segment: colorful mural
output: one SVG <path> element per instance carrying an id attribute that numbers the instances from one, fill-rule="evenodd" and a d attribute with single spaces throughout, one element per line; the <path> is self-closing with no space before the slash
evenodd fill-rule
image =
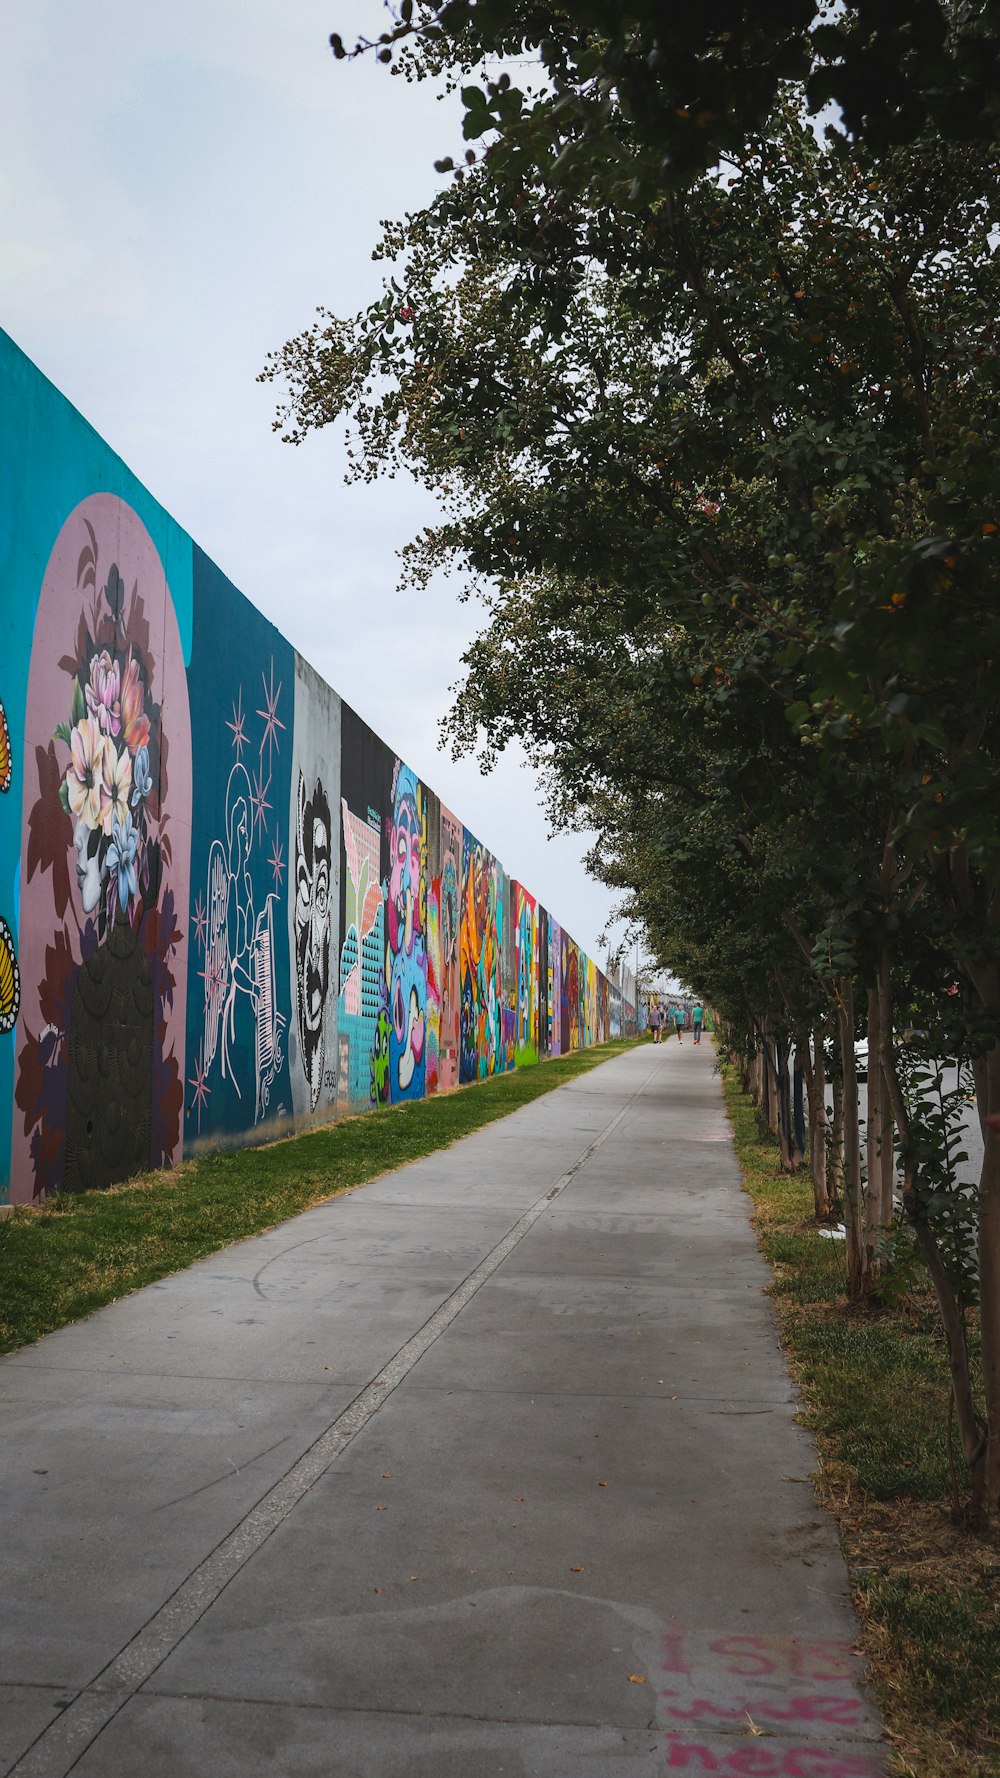
<path id="1" fill-rule="evenodd" d="M 564 1054 L 562 1015 L 562 957 L 563 953 L 562 932 L 559 924 L 551 915 L 549 919 L 548 951 L 547 1014 L 549 1034 L 549 1052 L 553 1055 Z"/>
<path id="2" fill-rule="evenodd" d="M 465 1083 L 504 1071 L 506 1060 L 503 1026 L 503 991 L 501 952 L 504 923 L 503 872 L 496 858 L 467 830 L 463 829 L 462 864 L 463 899 L 460 941 L 461 971 L 460 1081 Z"/>
<path id="3" fill-rule="evenodd" d="M 460 967 L 462 824 L 428 791 L 427 923 L 428 927 L 427 1054 L 426 1092 L 447 1091 L 459 1084 L 461 986 Z"/>
<path id="4" fill-rule="evenodd" d="M 394 768 L 389 841 L 390 870 L 387 900 L 386 986 L 389 1015 L 389 1097 L 393 1103 L 425 1095 L 427 979 L 427 797 L 415 774 L 397 759 Z"/>
<path id="5" fill-rule="evenodd" d="M 517 967 L 517 1017 L 515 1059 L 519 1066 L 537 1061 L 539 1053 L 538 1002 L 538 910 L 536 901 L 519 882 L 512 885 L 514 893 L 516 961 Z"/>
<path id="6" fill-rule="evenodd" d="M 388 997 L 385 901 L 388 892 L 393 756 L 371 729 L 345 704 L 342 708 L 341 774 L 341 848 L 342 858 L 340 988 L 338 1007 L 338 1106 L 347 1111 L 390 1102 L 390 1019 Z"/>
<path id="7" fill-rule="evenodd" d="M 0 663 L 0 1202 L 101 1187 L 205 1148 L 259 1141 L 339 1115 L 451 1089 L 635 1025 L 624 986 L 610 985 L 556 921 L 243 597 L 4 334 L 0 334 Z"/>

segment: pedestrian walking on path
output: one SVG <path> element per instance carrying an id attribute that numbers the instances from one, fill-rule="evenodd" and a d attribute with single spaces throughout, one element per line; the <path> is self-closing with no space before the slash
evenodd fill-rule
<path id="1" fill-rule="evenodd" d="M 700 1002 L 696 1002 L 692 1010 L 692 1017 L 693 1039 L 695 1045 L 700 1044 L 703 1024 L 703 1008 Z"/>
<path id="2" fill-rule="evenodd" d="M 874 1778 L 883 1772 L 879 1724 L 866 1697 L 839 1541 L 807 1480 L 815 1460 L 780 1351 L 716 1078 L 664 1049 L 639 1045 L 470 1137 L 202 1261 L 0 1362 L 0 1574 L 2 1578 L 0 1771 L 17 1778 L 343 1778 L 492 1778 L 535 1771 L 547 1778 L 663 1778 L 664 1773 Z"/>

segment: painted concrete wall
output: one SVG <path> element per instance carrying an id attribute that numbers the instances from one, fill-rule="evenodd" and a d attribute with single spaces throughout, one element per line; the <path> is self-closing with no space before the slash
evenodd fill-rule
<path id="1" fill-rule="evenodd" d="M 209 1147 L 258 1141 L 351 1111 L 416 1098 L 635 1028 L 634 991 L 606 979 L 534 897 L 319 676 L 162 509 L 93 430 L 0 332 L 0 1201 L 33 1202 L 52 1190 L 94 1188 Z"/>

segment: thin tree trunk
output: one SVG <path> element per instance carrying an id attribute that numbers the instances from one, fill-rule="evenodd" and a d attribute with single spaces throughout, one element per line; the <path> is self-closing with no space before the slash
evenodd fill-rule
<path id="1" fill-rule="evenodd" d="M 984 1483 L 986 1509 L 993 1515 L 1000 1509 L 1000 1133 L 988 1124 L 980 1182 L 979 1240 L 981 1359 L 988 1432 Z M 1000 1048 L 995 1047 L 987 1055 L 987 1117 L 1000 1109 Z"/>
<path id="2" fill-rule="evenodd" d="M 893 1217 L 893 1190 L 895 1182 L 894 1149 L 893 1141 L 894 1119 L 891 1086 L 882 1056 L 887 1053 L 894 1057 L 893 1042 L 894 1021 L 893 1016 L 891 965 L 887 947 L 883 946 L 879 957 L 877 995 L 877 1046 L 873 1062 L 878 1071 L 881 1097 L 878 1192 L 879 1198 L 879 1225 L 886 1229 L 891 1228 Z M 873 1061 L 871 1045 L 869 1040 L 869 1076 L 871 1080 Z"/>
<path id="3" fill-rule="evenodd" d="M 779 1132 L 779 1105 L 778 1072 L 772 1019 L 768 1016 L 765 1028 L 765 1050 L 769 1092 L 768 1101 L 768 1128 L 771 1134 L 777 1137 Z"/>
<path id="4" fill-rule="evenodd" d="M 848 1292 L 852 1300 L 861 1296 L 865 1279 L 864 1222 L 861 1181 L 861 1160 L 856 1069 L 854 1046 L 854 995 L 852 978 L 842 977 L 840 983 L 838 1016 L 843 1084 L 843 1160 Z"/>
<path id="5" fill-rule="evenodd" d="M 832 1119 L 827 1160 L 827 1187 L 832 1209 L 839 1206 L 842 1192 L 843 1172 L 843 1079 L 839 1060 L 840 1052 L 839 1023 L 835 1023 L 835 1063 L 832 1087 Z"/>
<path id="6" fill-rule="evenodd" d="M 788 1044 L 783 1032 L 776 1032 L 774 1040 L 776 1071 L 777 1132 L 779 1144 L 780 1163 L 782 1171 L 792 1174 L 795 1170 L 794 1151 L 792 1131 Z"/>
<path id="7" fill-rule="evenodd" d="M 812 1041 L 815 1059 L 810 1050 L 810 1041 L 807 1036 L 802 1049 L 802 1064 L 805 1081 L 808 1112 L 808 1125 L 807 1140 L 814 1201 L 814 1213 L 817 1220 L 823 1220 L 830 1214 L 830 1200 L 827 1180 L 825 1084 L 825 1067 L 821 1034 L 816 1033 Z"/>
<path id="8" fill-rule="evenodd" d="M 806 1062 L 809 1056 L 808 1045 L 808 1035 L 800 1033 L 796 1038 L 793 1069 L 793 1118 L 794 1156 L 796 1168 L 809 1152 L 809 1140 L 805 1102 L 806 1096 Z"/>
<path id="9" fill-rule="evenodd" d="M 883 1106 L 880 1189 L 881 1193 L 881 1217 L 883 1226 L 891 1229 L 895 1213 L 893 1196 L 896 1183 L 894 1140 L 895 1121 L 893 1117 L 890 1088 L 883 1069 L 882 1075 L 883 1093 Z"/>
<path id="10" fill-rule="evenodd" d="M 865 1201 L 865 1267 L 867 1278 L 872 1279 L 882 1270 L 877 1251 L 878 1240 L 883 1228 L 882 1185 L 882 1146 L 884 1117 L 883 1096 L 883 1078 L 880 1054 L 880 992 L 876 987 L 868 990 L 868 1065 L 866 1143 L 867 1191 Z"/>
<path id="11" fill-rule="evenodd" d="M 766 1051 L 766 1037 L 761 1033 L 759 1040 L 759 1046 L 755 1059 L 755 1100 L 759 1124 L 762 1132 L 768 1128 L 769 1079 Z"/>
<path id="12" fill-rule="evenodd" d="M 981 1134 L 985 1143 L 987 1132 L 986 1118 L 988 1114 L 989 1091 L 988 1074 L 988 1063 L 986 1055 L 970 1059 Z"/>

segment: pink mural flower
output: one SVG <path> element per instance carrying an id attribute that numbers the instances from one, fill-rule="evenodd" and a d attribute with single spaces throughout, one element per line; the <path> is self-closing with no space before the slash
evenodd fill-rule
<path id="1" fill-rule="evenodd" d="M 121 689 L 121 708 L 124 726 L 125 739 L 130 753 L 134 754 L 141 747 L 148 746 L 150 735 L 150 720 L 144 709 L 144 691 L 139 675 L 138 664 L 130 650 L 123 683 Z"/>
<path id="2" fill-rule="evenodd" d="M 102 734 L 99 723 L 90 717 L 82 717 L 70 736 L 71 762 L 66 774 L 67 792 L 71 814 L 86 827 L 92 829 L 105 825 L 105 816 L 111 805 L 111 778 L 115 763 L 115 750 L 112 742 Z"/>
<path id="3" fill-rule="evenodd" d="M 119 734 L 121 726 L 121 708 L 119 700 L 121 687 L 119 662 L 113 660 L 107 649 L 102 649 L 99 655 L 93 655 L 90 664 L 90 680 L 85 689 L 86 706 L 91 718 L 95 720 L 103 733 L 115 736 Z"/>
<path id="4" fill-rule="evenodd" d="M 124 826 L 129 807 L 133 779 L 132 764 L 127 748 L 123 748 L 119 755 L 109 742 L 108 747 L 110 769 L 108 773 L 110 797 L 101 819 L 105 833 L 111 835 L 114 820 Z"/>

